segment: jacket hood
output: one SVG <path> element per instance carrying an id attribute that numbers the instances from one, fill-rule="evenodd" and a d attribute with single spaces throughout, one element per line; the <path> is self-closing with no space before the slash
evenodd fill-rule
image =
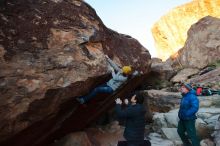
<path id="1" fill-rule="evenodd" d="M 193 89 L 192 89 L 188 92 L 191 94 L 192 94 L 196 95 L 196 91 Z"/>
<path id="2" fill-rule="evenodd" d="M 193 89 L 191 89 L 188 93 L 184 94 L 185 93 L 181 93 L 183 97 L 184 96 L 188 94 L 192 94 L 196 95 L 196 91 Z"/>

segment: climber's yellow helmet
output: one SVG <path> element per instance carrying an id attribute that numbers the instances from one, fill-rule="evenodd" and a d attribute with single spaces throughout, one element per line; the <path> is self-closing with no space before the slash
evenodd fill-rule
<path id="1" fill-rule="evenodd" d="M 133 69 L 129 66 L 123 66 L 122 71 L 124 74 L 131 74 L 132 70 Z"/>

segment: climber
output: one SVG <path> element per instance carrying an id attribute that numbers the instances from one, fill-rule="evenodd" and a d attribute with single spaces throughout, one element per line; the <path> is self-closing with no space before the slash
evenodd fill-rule
<path id="1" fill-rule="evenodd" d="M 106 93 L 110 94 L 114 92 L 116 90 L 125 82 L 132 76 L 130 75 L 134 75 L 134 76 L 138 74 L 138 72 L 136 71 L 132 73 L 132 68 L 129 66 L 125 66 L 121 69 L 106 55 L 107 62 L 109 63 L 111 72 L 112 74 L 112 79 L 111 79 L 106 83 L 98 87 L 97 87 L 89 94 L 88 95 L 76 98 L 76 99 L 79 103 L 83 104 L 87 102 L 97 95 L 97 93 Z M 117 73 L 114 72 L 116 71 Z"/>
<path id="2" fill-rule="evenodd" d="M 179 114 L 178 112 L 179 119 L 177 131 L 184 145 L 185 146 L 199 146 L 199 139 L 197 138 L 195 125 L 196 117 L 197 119 L 196 114 L 199 108 L 199 101 L 196 95 L 196 94 L 195 90 L 193 90 L 191 85 L 189 84 L 183 83 L 181 87 L 180 88 L 181 94 L 182 92 L 182 97 L 180 105 Z M 187 132 L 187 135 L 184 133 Z M 190 138 L 190 142 L 189 140 Z"/>
<path id="3" fill-rule="evenodd" d="M 125 104 L 128 105 L 123 109 L 121 105 L 122 105 L 122 102 L 120 98 L 118 98 L 115 100 L 116 104 L 115 110 L 118 118 L 125 120 L 126 125 L 125 123 L 124 137 L 126 140 L 127 146 L 138 146 L 145 145 L 146 141 L 144 141 L 145 121 L 145 116 L 146 110 L 143 104 L 144 103 L 144 99 L 143 95 L 138 92 L 137 92 L 133 94 L 130 100 L 130 102 L 129 104 L 127 100 L 125 100 Z"/>

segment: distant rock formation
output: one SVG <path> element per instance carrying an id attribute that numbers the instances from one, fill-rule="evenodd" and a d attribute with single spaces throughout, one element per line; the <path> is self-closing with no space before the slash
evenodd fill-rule
<path id="1" fill-rule="evenodd" d="M 220 19 L 208 16 L 206 17 L 205 17 L 200 20 L 189 29 L 188 33 L 188 37 L 186 42 L 183 48 L 180 49 L 175 55 L 171 56 L 170 60 L 173 67 L 188 68 L 196 68 L 201 69 L 211 64 L 212 63 L 218 62 L 220 59 L 220 29 Z"/>
<path id="2" fill-rule="evenodd" d="M 193 0 L 193 1 L 184 5 L 175 8 L 165 15 L 153 26 L 152 31 L 153 36 L 155 41 L 158 57 L 162 59 L 162 60 L 166 60 L 168 58 L 173 54 L 183 47 L 187 38 L 187 32 L 191 25 L 195 23 L 200 19 L 206 16 L 211 16 L 215 17 L 220 18 L 220 1 L 218 0 Z"/>

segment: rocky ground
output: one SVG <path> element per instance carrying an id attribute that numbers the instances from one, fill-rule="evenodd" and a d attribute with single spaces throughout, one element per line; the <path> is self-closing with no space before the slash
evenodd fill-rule
<path id="1" fill-rule="evenodd" d="M 168 92 L 160 90 L 147 90 L 142 92 L 147 95 L 145 100 L 150 100 L 150 106 L 151 111 L 154 111 L 154 109 L 162 109 L 156 111 L 152 113 L 153 117 L 152 123 L 147 123 L 145 128 L 146 132 L 145 138 L 151 141 L 152 146 L 161 146 L 161 142 L 165 146 L 180 146 L 182 143 L 177 133 L 178 115 L 178 111 L 179 103 L 181 96 L 178 92 Z M 214 146 L 214 142 L 218 146 L 220 141 L 219 137 L 220 129 L 219 131 L 220 117 L 220 95 L 215 95 L 211 96 L 199 96 L 200 104 L 200 108 L 197 114 L 198 118 L 196 121 L 196 125 L 197 133 L 201 140 L 201 146 Z M 123 126 L 121 126 L 116 121 L 106 126 L 99 127 L 88 129 L 83 132 L 70 134 L 62 139 L 55 142 L 54 145 L 57 146 L 72 146 L 75 144 L 74 146 L 85 146 L 89 143 L 88 145 L 107 146 L 116 146 L 118 141 L 123 140 Z"/>

